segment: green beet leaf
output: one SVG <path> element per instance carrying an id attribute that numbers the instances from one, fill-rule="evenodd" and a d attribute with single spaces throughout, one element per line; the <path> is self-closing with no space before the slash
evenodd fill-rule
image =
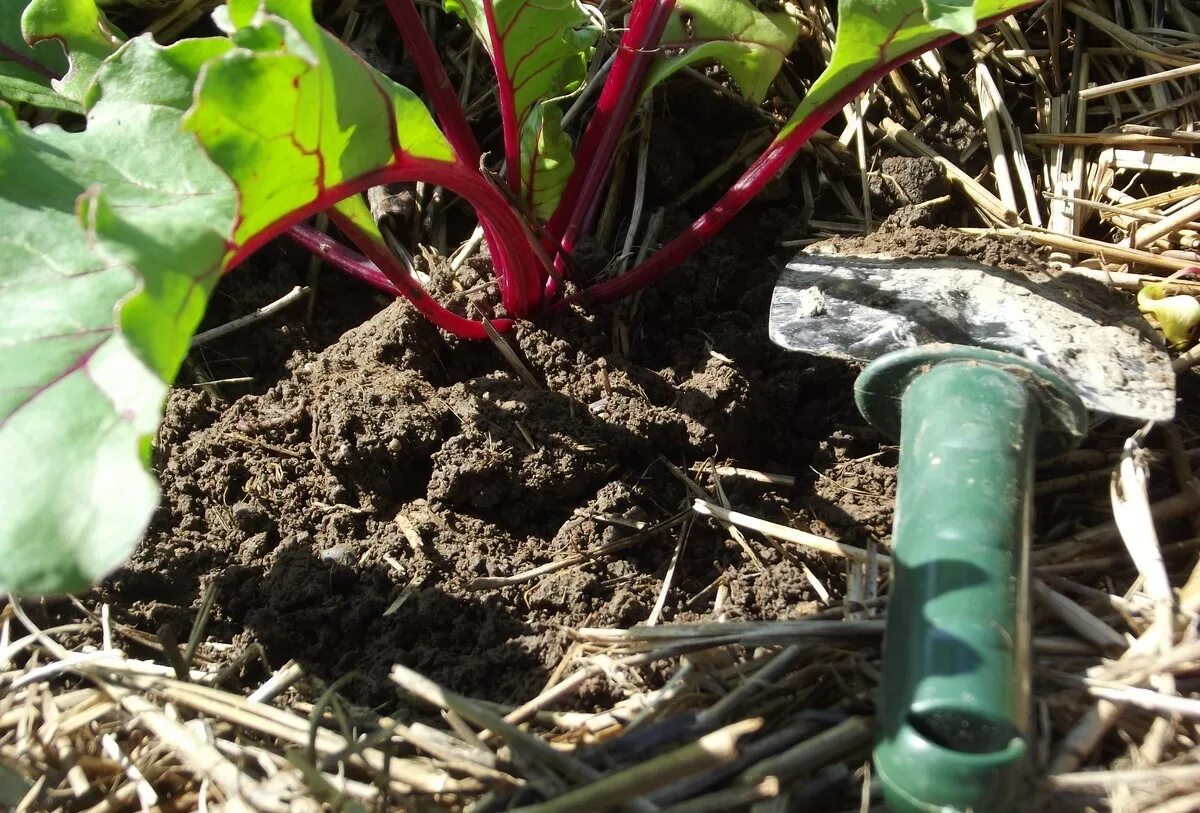
<path id="1" fill-rule="evenodd" d="M 661 40 L 661 47 L 667 55 L 648 75 L 646 86 L 648 90 L 684 67 L 692 64 L 718 62 L 725 68 L 747 100 L 758 104 L 764 100 L 771 84 L 796 41 L 799 29 L 795 20 L 784 12 L 761 12 L 749 0 L 678 0 Z"/>
<path id="2" fill-rule="evenodd" d="M 0 461 L 0 593 L 41 594 L 78 590 L 119 565 L 139 540 L 157 503 L 157 487 L 147 468 L 166 393 L 184 358 L 217 279 L 250 251 L 308 214 L 366 187 L 384 170 L 465 172 L 416 95 L 387 80 L 314 24 L 309 0 L 235 0 L 217 17 L 231 37 L 185 41 L 164 49 L 145 36 L 129 42 L 101 63 L 83 97 L 87 128 L 73 133 L 48 124 L 31 129 L 0 103 L 0 305 L 7 317 L 0 325 Z"/>
<path id="3" fill-rule="evenodd" d="M 924 17 L 932 26 L 949 30 L 964 36 L 974 32 L 977 21 L 973 0 L 923 0 Z"/>
<path id="4" fill-rule="evenodd" d="M 527 190 L 534 214 L 541 219 L 548 218 L 553 212 L 570 177 L 574 164 L 571 139 L 563 133 L 562 124 L 563 111 L 556 103 L 548 102 L 533 106 L 520 133 L 522 158 L 533 162 L 522 168 L 522 183 Z"/>
<path id="5" fill-rule="evenodd" d="M 52 78 L 62 76 L 69 67 L 62 47 L 50 42 L 43 42 L 33 46 L 27 43 L 22 33 L 21 18 L 29 0 L 5 0 L 0 7 L 0 94 L 4 94 L 7 86 L 2 80 L 17 79 L 28 84 L 48 89 Z"/>
<path id="6" fill-rule="evenodd" d="M 21 30 L 26 41 L 37 46 L 49 46 L 65 50 L 69 67 L 62 78 L 52 80 L 51 85 L 59 94 L 76 102 L 82 102 L 102 62 L 114 52 L 125 40 L 124 35 L 110 23 L 92 0 L 31 0 L 21 19 Z"/>
<path id="7" fill-rule="evenodd" d="M 446 10 L 465 18 L 488 54 L 497 73 L 502 115 L 515 143 L 506 143 L 506 148 L 519 147 L 519 156 L 507 155 L 509 162 L 519 161 L 520 194 L 536 215 L 544 219 L 554 211 L 573 166 L 572 143 L 561 127 L 562 112 L 558 100 L 581 87 L 598 32 L 590 16 L 576 0 L 445 0 Z"/>
<path id="8" fill-rule="evenodd" d="M 0 73 L 0 101 L 6 101 L 15 104 L 26 104 L 45 109 L 80 114 L 84 111 L 78 102 L 60 95 L 44 83 L 7 75 Z"/>
<path id="9" fill-rule="evenodd" d="M 196 135 L 215 162 L 236 182 L 242 197 L 242 213 L 234 238 L 241 247 L 253 243 L 254 238 L 293 213 L 315 205 L 325 208 L 344 195 L 337 188 L 396 162 L 452 164 L 452 149 L 417 96 L 367 65 L 348 48 L 318 27 L 313 19 L 309 0 L 233 0 L 217 18 L 238 47 L 208 65 L 193 108 L 184 125 Z"/>
<path id="10" fill-rule="evenodd" d="M 146 467 L 169 381 L 175 376 L 216 279 L 236 211 L 236 190 L 180 127 L 197 67 L 227 45 L 222 41 L 189 41 L 164 49 L 145 38 L 133 41 L 97 73 L 84 132 L 72 133 L 47 124 L 33 130 L 15 119 L 12 109 L 0 103 L 0 276 L 0 414 L 0 590 L 37 595 L 79 589 L 119 564 L 130 552 L 154 511 L 158 491 Z"/>
<path id="11" fill-rule="evenodd" d="M 68 67 L 62 48 L 53 43 L 45 42 L 32 47 L 24 39 L 21 29 L 21 17 L 27 0 L 7 0 L 7 4 L 0 8 L 0 100 L 50 109 L 77 113 L 82 112 L 79 103 L 61 96 L 50 87 L 51 80 L 65 73 Z"/>
<path id="12" fill-rule="evenodd" d="M 367 204 L 361 195 L 354 195 L 338 202 L 334 208 L 361 233 L 362 237 L 372 243 L 382 252 L 389 252 L 390 250 Z"/>
<path id="13" fill-rule="evenodd" d="M 908 58 L 949 35 L 972 33 L 978 21 L 1003 15 L 1030 6 L 1030 0 L 918 0 L 839 0 L 837 36 L 829 64 L 813 85 L 775 140 L 781 140 L 819 109 L 838 102 L 839 96 L 892 63 Z"/>
<path id="14" fill-rule="evenodd" d="M 14 103 L 82 114 L 81 101 L 103 60 L 113 53 L 125 38 L 106 18 L 92 0 L 33 0 L 27 4 L 19 0 L 0 12 L 0 99 Z"/>

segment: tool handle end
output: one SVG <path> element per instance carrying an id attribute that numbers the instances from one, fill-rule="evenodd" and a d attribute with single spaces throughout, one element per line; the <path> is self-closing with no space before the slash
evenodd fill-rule
<path id="1" fill-rule="evenodd" d="M 1005 813 L 1015 808 L 1027 769 L 1026 733 L 1029 723 L 1029 605 L 1028 559 L 1033 468 L 1037 450 L 1060 448 L 1079 438 L 1086 417 L 1079 399 L 1065 384 L 1016 357 L 979 349 L 943 348 L 896 352 L 871 363 L 855 385 L 861 410 L 881 429 L 879 415 L 889 415 L 900 436 L 899 484 L 893 534 L 892 583 L 884 645 L 875 760 L 886 798 L 898 813 Z"/>

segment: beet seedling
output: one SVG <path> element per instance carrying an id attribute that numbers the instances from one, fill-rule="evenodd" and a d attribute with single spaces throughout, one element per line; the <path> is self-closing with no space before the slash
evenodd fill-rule
<path id="1" fill-rule="evenodd" d="M 147 34 L 126 42 L 91 0 L 34 0 L 8 4 L 0 14 L 0 97 L 20 107 L 83 113 L 83 129 L 24 123 L 10 104 L 0 104 L 0 348 L 0 591 L 48 593 L 79 589 L 118 565 L 130 552 L 151 518 L 159 493 L 147 467 L 168 386 L 178 372 L 217 280 L 263 245 L 324 211 L 365 257 L 338 245 L 322 255 L 348 272 L 407 298 L 437 325 L 461 337 L 484 337 L 484 324 L 445 309 L 389 250 L 360 194 L 379 184 L 422 181 L 444 187 L 472 205 L 488 240 L 505 317 L 492 323 L 499 329 L 566 302 L 559 280 L 569 274 L 571 253 L 592 224 L 615 151 L 638 101 L 681 66 L 718 60 L 748 99 L 761 100 L 797 36 L 788 15 L 760 11 L 748 0 L 633 0 L 626 29 L 576 150 L 562 125 L 562 102 L 585 82 L 599 31 L 588 10 L 570 0 L 447 0 L 447 9 L 469 23 L 496 70 L 505 164 L 499 186 L 480 170 L 480 149 L 412 0 L 386 0 L 433 107 L 370 66 L 314 22 L 310 0 L 231 0 L 213 15 L 224 36 L 157 45 Z M 838 35 L 830 64 L 768 148 L 711 209 L 639 266 L 575 295 L 593 302 L 611 302 L 658 279 L 706 242 L 754 197 L 830 116 L 888 71 L 927 49 L 1028 4 L 1024 0 L 839 0 Z M 295 236 L 311 245 L 321 238 L 301 229 Z"/>

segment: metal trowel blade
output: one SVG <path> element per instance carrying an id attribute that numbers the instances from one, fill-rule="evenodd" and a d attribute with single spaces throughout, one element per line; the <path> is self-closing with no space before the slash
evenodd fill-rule
<path id="1" fill-rule="evenodd" d="M 1088 302 L 1077 287 L 1051 279 L 1038 283 L 1017 272 L 987 266 L 958 258 L 901 259 L 878 257 L 802 254 L 788 264 L 773 293 L 769 325 L 771 340 L 784 348 L 822 356 L 868 361 L 893 350 L 933 343 L 969 344 L 1010 352 L 1048 367 L 1073 384 L 1086 405 L 1097 412 L 1149 420 L 1170 420 L 1175 413 L 1174 374 L 1167 354 L 1152 344 L 1132 324 L 1114 324 L 1114 315 Z"/>

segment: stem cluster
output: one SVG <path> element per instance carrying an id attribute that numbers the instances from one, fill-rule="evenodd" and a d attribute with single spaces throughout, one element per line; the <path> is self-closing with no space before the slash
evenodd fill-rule
<path id="1" fill-rule="evenodd" d="M 434 111 L 457 157 L 452 164 L 421 162 L 399 153 L 393 166 L 344 188 L 330 191 L 312 206 L 313 212 L 328 208 L 342 198 L 381 183 L 419 180 L 444 186 L 473 205 L 490 246 L 504 309 L 512 319 L 528 317 L 572 302 L 609 303 L 623 298 L 660 279 L 712 239 L 786 166 L 814 133 L 849 102 L 878 79 L 913 57 L 916 52 L 880 61 L 770 143 L 764 151 L 713 206 L 662 248 L 622 275 L 564 297 L 558 282 L 568 278 L 571 253 L 593 224 L 614 157 L 643 89 L 677 0 L 633 0 L 628 21 L 596 105 L 579 142 L 574 167 L 555 211 L 537 233 L 514 202 L 520 181 L 518 132 L 512 107 L 512 90 L 500 45 L 493 36 L 490 48 L 497 74 L 507 173 L 505 185 L 492 184 L 479 170 L 480 147 L 413 0 L 385 0 L 418 71 Z M 366 257 L 300 227 L 293 227 L 293 238 L 341 269 L 389 293 L 403 295 L 440 327 L 463 338 L 483 338 L 486 334 L 483 323 L 454 314 L 438 303 L 391 253 L 331 209 L 330 217 Z M 495 29 L 492 0 L 481 0 L 491 28 Z M 928 44 L 921 52 L 955 38 L 951 35 Z M 491 325 L 501 330 L 511 325 L 511 320 L 496 320 Z"/>

